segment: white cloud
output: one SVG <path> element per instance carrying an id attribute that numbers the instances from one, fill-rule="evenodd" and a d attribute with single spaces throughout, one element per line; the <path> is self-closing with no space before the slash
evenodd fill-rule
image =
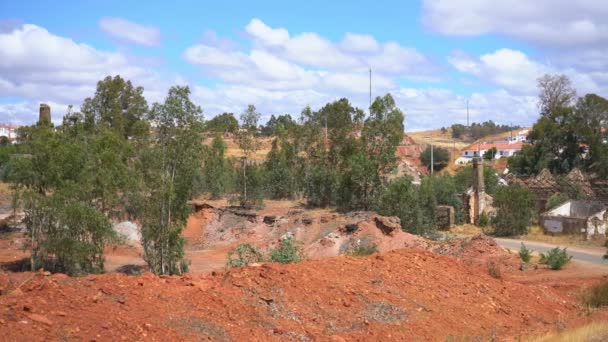
<path id="1" fill-rule="evenodd" d="M 306 67 L 326 69 L 330 71 L 343 72 L 363 72 L 371 67 L 376 71 L 390 77 L 396 76 L 410 78 L 428 78 L 436 72 L 432 63 L 422 54 L 412 47 L 405 47 L 393 42 L 379 44 L 372 35 L 346 33 L 341 42 L 335 43 L 313 32 L 306 32 L 291 36 L 287 30 L 282 28 L 272 28 L 257 18 L 252 20 L 246 27 L 246 31 L 250 36 L 258 49 L 264 49 L 281 58 Z"/>
<path id="2" fill-rule="evenodd" d="M 514 94 L 533 95 L 538 94 L 537 79 L 545 74 L 564 74 L 569 77 L 577 90 L 583 94 L 589 92 L 600 92 L 608 90 L 608 73 L 602 72 L 595 73 L 583 72 L 571 67 L 563 68 L 534 61 L 521 51 L 509 49 L 500 49 L 490 53 L 484 54 L 477 58 L 468 55 L 461 51 L 455 51 L 448 58 L 449 63 L 461 72 L 473 75 L 484 81 L 508 90 Z"/>
<path id="3" fill-rule="evenodd" d="M 161 35 L 160 31 L 157 27 L 140 25 L 122 18 L 111 17 L 101 18 L 99 24 L 101 29 L 108 34 L 114 37 L 122 40 L 140 45 L 149 46 L 159 46 L 161 43 Z"/>
<path id="4" fill-rule="evenodd" d="M 63 115 L 68 104 L 79 105 L 83 99 L 94 94 L 96 82 L 108 75 L 120 75 L 124 78 L 133 80 L 135 85 L 142 85 L 149 100 L 160 100 L 168 87 L 168 83 L 155 72 L 138 65 L 137 61 L 132 61 L 121 53 L 98 50 L 86 44 L 78 43 L 71 39 L 55 35 L 36 25 L 26 24 L 0 34 L 0 97 L 16 97 L 24 100 L 9 107 L 8 103 L 3 105 L 0 120 L 7 118 L 13 123 L 18 112 L 24 116 L 23 122 L 33 122 L 37 116 L 38 104 L 44 102 L 60 104 L 58 118 Z M 25 102 L 29 107 L 23 107 Z"/>
<path id="5" fill-rule="evenodd" d="M 423 7 L 423 22 L 433 30 L 450 35 L 477 35 L 487 33 L 498 33 L 549 46 L 566 47 L 608 43 L 608 26 L 604 19 L 608 14 L 608 2 L 604 1 L 584 0 L 579 1 L 563 0 L 537 0 L 533 1 L 523 0 L 501 1 L 469 0 L 460 1 L 440 0 L 425 0 Z"/>
<path id="6" fill-rule="evenodd" d="M 340 45 L 340 46 L 344 51 L 360 53 L 373 53 L 379 50 L 379 44 L 373 36 L 366 34 L 358 34 L 347 32 L 344 37 Z"/>

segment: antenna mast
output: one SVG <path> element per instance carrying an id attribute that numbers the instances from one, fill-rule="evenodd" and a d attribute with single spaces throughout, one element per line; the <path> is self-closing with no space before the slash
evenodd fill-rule
<path id="1" fill-rule="evenodd" d="M 371 85 L 372 77 L 372 71 L 370 66 L 369 71 L 369 113 L 371 116 L 371 111 L 372 93 L 372 83 Z"/>

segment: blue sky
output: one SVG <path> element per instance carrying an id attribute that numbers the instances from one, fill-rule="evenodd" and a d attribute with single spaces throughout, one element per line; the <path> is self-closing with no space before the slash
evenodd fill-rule
<path id="1" fill-rule="evenodd" d="M 145 88 L 145 94 L 149 102 L 161 101 L 171 85 L 190 85 L 193 98 L 203 109 L 207 119 L 226 110 L 239 114 L 250 103 L 256 104 L 264 119 L 272 114 L 287 113 L 297 116 L 305 105 L 318 108 L 327 102 L 344 96 L 365 109 L 368 97 L 367 68 L 373 68 L 373 96 L 390 92 L 406 115 L 406 131 L 434 128 L 464 121 L 468 98 L 473 119 L 528 125 L 538 117 L 535 80 L 544 73 L 562 73 L 568 75 L 581 95 L 590 91 L 606 96 L 608 74 L 604 57 L 608 49 L 608 29 L 603 19 L 608 13 L 608 4 L 598 1 L 541 0 L 533 2 L 518 0 L 501 2 L 473 0 L 453 1 L 308 1 L 212 2 L 190 1 L 155 2 L 115 1 L 18 1 L 0 3 L 0 122 L 26 124 L 35 121 L 39 102 L 51 103 L 55 120 L 59 121 L 70 103 L 78 107 L 84 98 L 93 95 L 96 81 L 109 74 L 118 74 Z"/>

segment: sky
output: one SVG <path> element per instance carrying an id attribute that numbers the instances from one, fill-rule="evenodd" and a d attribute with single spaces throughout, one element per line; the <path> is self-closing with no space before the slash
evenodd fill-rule
<path id="1" fill-rule="evenodd" d="M 69 105 L 79 108 L 85 98 L 94 96 L 96 82 L 108 75 L 119 75 L 142 87 L 148 103 L 161 102 L 172 85 L 189 85 L 195 103 L 202 107 L 206 120 L 224 112 L 242 113 L 248 104 L 255 104 L 264 122 L 273 114 L 290 114 L 297 119 L 305 105 L 317 110 L 328 102 L 346 97 L 356 106 L 367 110 L 369 103 L 369 69 L 374 97 L 390 93 L 405 116 L 406 132 L 465 123 L 468 101 L 471 123 L 492 120 L 500 124 L 531 125 L 538 117 L 536 79 L 547 73 L 568 75 L 580 96 L 589 92 L 608 97 L 608 24 L 603 20 L 608 14 L 608 0 L 536 0 L 486 1 L 482 0 L 366 1 L 129 1 L 0 1 L 0 123 L 31 124 L 37 120 L 39 103 L 51 104 L 54 121 L 60 122 Z"/>

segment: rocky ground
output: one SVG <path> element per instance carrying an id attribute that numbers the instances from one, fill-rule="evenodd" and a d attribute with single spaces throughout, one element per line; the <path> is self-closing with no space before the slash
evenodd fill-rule
<path id="1" fill-rule="evenodd" d="M 607 272 L 589 271 L 580 265 L 569 265 L 564 271 L 554 272 L 543 267 L 521 271 L 519 257 L 502 249 L 493 239 L 483 236 L 440 242 L 431 241 L 402 232 L 396 218 L 384 217 L 371 212 L 357 212 L 344 215 L 328 210 L 306 210 L 291 202 L 270 202 L 259 212 L 244 211 L 219 202 L 203 202 L 191 217 L 183 234 L 187 240 L 187 256 L 192 261 L 191 274 L 179 277 L 159 277 L 146 273 L 140 247 L 133 241 L 106 249 L 108 274 L 73 278 L 59 274 L 20 272 L 26 253 L 21 250 L 24 236 L 17 232 L 0 233 L 0 304 L 0 340 L 32 340 L 218 340 L 381 341 L 392 340 L 415 341 L 474 340 L 513 340 L 608 318 L 606 310 L 589 311 L 580 302 L 585 288 L 597 282 Z M 264 252 L 285 235 L 293 236 L 301 245 L 309 260 L 289 265 L 265 263 L 225 270 L 226 252 L 240 243 L 251 243 Z M 373 243 L 381 253 L 363 257 L 340 256 L 355 246 Z M 490 277 L 489 267 L 499 271 Z"/>

